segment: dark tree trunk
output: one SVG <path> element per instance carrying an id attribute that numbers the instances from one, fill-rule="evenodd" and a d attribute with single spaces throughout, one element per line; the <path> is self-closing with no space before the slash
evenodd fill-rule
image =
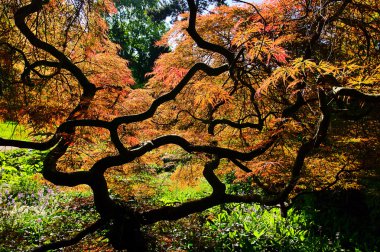
<path id="1" fill-rule="evenodd" d="M 129 252 L 143 252 L 147 250 L 145 241 L 144 236 L 140 228 L 140 224 L 136 220 L 136 218 L 131 216 L 120 216 L 112 220 L 108 236 L 113 247 L 118 250 L 125 249 Z"/>

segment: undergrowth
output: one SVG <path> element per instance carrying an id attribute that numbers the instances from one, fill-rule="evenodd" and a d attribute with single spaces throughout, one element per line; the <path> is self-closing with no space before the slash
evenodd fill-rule
<path id="1" fill-rule="evenodd" d="M 144 227 L 143 231 L 147 234 L 147 243 L 150 251 L 287 251 L 376 251 L 380 248 L 377 234 L 380 230 L 375 223 L 379 223 L 379 201 L 363 197 L 359 193 L 342 192 L 341 195 L 335 193 L 331 195 L 327 191 L 326 195 L 311 195 L 300 198 L 294 208 L 289 210 L 287 218 L 281 217 L 279 209 L 251 204 L 227 204 L 212 208 L 202 213 L 193 214 L 178 221 L 162 221 L 150 226 Z M 46 243 L 70 238 L 100 217 L 95 211 L 90 191 L 80 191 L 64 190 L 45 182 L 40 174 L 44 152 L 25 150 L 0 152 L 0 251 L 27 251 Z M 168 181 L 168 176 L 159 176 L 147 173 L 139 183 L 148 182 L 152 185 L 160 185 L 157 194 L 145 199 L 150 202 L 146 207 L 156 207 L 160 205 L 173 206 L 186 201 L 203 197 L 210 193 L 210 188 L 205 181 L 201 181 L 197 187 L 175 185 L 175 181 Z M 65 251 L 112 251 L 102 233 L 95 233 L 77 245 L 66 249 Z M 230 193 L 244 193 L 253 189 L 245 183 L 237 183 L 227 188 Z M 233 180 L 233 174 L 228 174 L 225 180 Z"/>
<path id="2" fill-rule="evenodd" d="M 1 167 L 0 174 L 0 251 L 27 251 L 43 244 L 68 238 L 74 235 L 88 225 L 95 221 L 99 217 L 94 208 L 89 192 L 63 191 L 59 188 L 49 184 L 41 183 L 42 180 L 40 172 L 42 168 L 42 159 L 45 153 L 41 152 L 26 150 L 14 150 L 16 151 L 0 152 L 0 163 Z"/>

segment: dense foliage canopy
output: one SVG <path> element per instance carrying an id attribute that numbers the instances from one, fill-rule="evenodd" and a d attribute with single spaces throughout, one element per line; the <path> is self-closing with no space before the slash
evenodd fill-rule
<path id="1" fill-rule="evenodd" d="M 120 55 L 129 61 L 129 66 L 133 73 L 134 78 L 138 85 L 142 85 L 146 83 L 146 74 L 151 71 L 154 62 L 162 52 L 166 51 L 166 48 L 155 46 L 155 41 L 159 40 L 167 29 L 166 27 L 165 20 L 160 20 L 154 21 L 149 15 L 147 10 L 154 10 L 159 8 L 159 1 L 155 0 L 151 1 L 118 1 L 117 4 L 118 12 L 110 17 L 110 36 L 113 41 L 121 45 Z"/>
<path id="2" fill-rule="evenodd" d="M 136 69 L 145 67 L 146 54 L 164 29 L 164 23 L 157 23 L 143 11 L 143 6 L 158 6 L 156 1 L 127 1 L 142 9 L 131 12 L 126 7 L 117 14 L 113 1 L 72 0 L 68 1 L 52 0 L 11 1 L 1 0 L 0 33 L 0 115 L 2 119 L 17 121 L 32 128 L 38 137 L 35 142 L 0 138 L 0 145 L 49 151 L 44 159 L 42 172 L 45 179 L 57 185 L 72 187 L 85 184 L 91 188 L 100 219 L 72 239 L 42 246 L 42 250 L 69 246 L 98 229 L 107 229 L 110 243 L 117 249 L 140 251 L 146 249 L 141 228 L 163 220 L 176 220 L 224 203 L 257 203 L 268 206 L 279 206 L 284 216 L 300 194 L 331 189 L 361 187 L 360 177 L 373 175 L 379 161 L 379 118 L 380 44 L 380 3 L 376 0 L 269 0 L 257 5 L 243 2 L 230 7 L 223 5 L 199 14 L 200 1 L 188 0 L 186 10 L 156 45 L 173 48 L 171 52 L 162 54 L 155 63 L 148 84 L 142 89 L 130 89 L 134 82 L 126 60 L 117 55 L 121 48 L 109 40 L 106 16 L 112 19 L 111 39 L 120 44 L 125 55 Z M 175 205 L 149 206 L 142 204 L 143 196 L 131 193 L 111 179 L 112 172 L 122 170 L 142 174 L 149 164 L 163 162 L 159 159 L 178 146 L 190 156 L 181 175 L 174 171 L 172 179 L 184 179 L 191 185 L 205 179 L 211 188 L 210 195 Z M 246 182 L 247 188 L 241 191 L 228 190 L 232 184 Z M 109 187 L 121 196 L 120 200 L 111 197 Z M 140 31 L 150 38 L 140 42 Z M 236 176 L 233 180 L 224 179 L 227 173 Z M 122 17 L 130 21 L 126 23 L 118 22 Z M 124 43 L 135 38 L 137 43 Z M 132 205 L 128 203 L 130 199 L 137 201 Z"/>

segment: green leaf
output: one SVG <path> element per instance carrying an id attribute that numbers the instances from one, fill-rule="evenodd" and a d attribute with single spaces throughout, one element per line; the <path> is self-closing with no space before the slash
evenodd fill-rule
<path id="1" fill-rule="evenodd" d="M 259 232 L 258 232 L 256 229 L 253 233 L 256 238 L 259 239 L 260 239 L 260 238 L 264 233 L 266 231 L 263 230 Z"/>

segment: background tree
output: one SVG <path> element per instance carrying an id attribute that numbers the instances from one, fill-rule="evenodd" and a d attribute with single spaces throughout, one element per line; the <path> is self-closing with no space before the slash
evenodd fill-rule
<path id="1" fill-rule="evenodd" d="M 142 87 L 148 80 L 146 74 L 151 72 L 155 61 L 161 53 L 168 51 L 169 46 L 158 46 L 154 43 L 161 38 L 168 28 L 168 24 L 176 20 L 178 15 L 188 10 L 184 1 L 160 1 L 156 0 L 138 1 L 120 0 L 115 2 L 118 13 L 114 14 L 109 18 L 110 22 L 110 33 L 111 40 L 121 46 L 120 56 L 128 60 L 130 69 L 131 69 L 136 83 L 136 87 Z M 199 9 L 205 11 L 210 4 L 223 5 L 225 1 L 198 1 Z"/>
<path id="2" fill-rule="evenodd" d="M 158 0 L 131 1 L 126 0 L 122 1 L 117 1 L 116 6 L 119 12 L 110 16 L 110 36 L 113 41 L 121 45 L 120 57 L 121 56 L 129 61 L 129 66 L 132 71 L 137 86 L 141 87 L 146 83 L 147 79 L 145 75 L 152 70 L 153 63 L 161 53 L 166 51 L 167 49 L 163 47 L 159 47 L 155 46 L 155 41 L 159 40 L 166 30 L 167 26 L 164 19 L 162 20 L 152 20 L 151 16 L 148 13 L 149 10 L 157 9 L 160 3 Z"/>
<path id="3" fill-rule="evenodd" d="M 33 49 L 48 57 L 49 61 L 40 63 L 42 67 L 63 69 L 80 89 L 65 117 L 61 117 L 51 138 L 38 142 L 0 139 L 0 144 L 40 150 L 48 150 L 42 173 L 47 180 L 57 185 L 66 186 L 88 185 L 91 189 L 100 219 L 72 239 L 41 246 L 40 251 L 72 245 L 88 234 L 105 228 L 110 242 L 117 250 L 142 251 L 146 250 L 142 228 L 163 220 L 174 220 L 226 203 L 257 203 L 268 206 L 280 206 L 284 216 L 296 197 L 302 193 L 333 188 L 359 186 L 353 178 L 363 172 L 364 146 L 370 146 L 367 153 L 378 152 L 378 115 L 375 109 L 379 102 L 378 88 L 379 74 L 377 48 L 379 20 L 377 1 L 360 2 L 344 0 L 340 1 L 271 1 L 258 6 L 250 4 L 232 7 L 221 6 L 209 14 L 197 15 L 197 2 L 191 0 L 187 1 L 189 10 L 164 38 L 161 44 L 175 43 L 175 50 L 160 57 L 155 66 L 148 89 L 122 92 L 117 99 L 109 98 L 112 93 L 100 78 L 90 79 L 91 74 L 79 65 L 59 42 L 43 37 L 55 26 L 46 26 L 42 33 L 33 25 L 42 13 L 51 13 L 59 2 L 35 0 L 17 7 L 14 15 L 15 25 Z M 157 151 L 170 145 L 180 147 L 193 157 L 198 174 L 210 185 L 211 191 L 208 196 L 169 206 L 141 206 L 141 198 L 135 197 L 136 205 L 112 198 L 110 194 L 108 174 L 117 167 L 151 156 Z M 109 148 L 88 162 L 67 167 L 68 154 L 76 148 L 90 150 L 93 145 L 83 140 L 86 133 L 109 144 Z M 91 18 L 91 13 L 83 10 L 113 9 L 111 2 L 75 1 L 68 9 Z M 222 180 L 226 171 L 234 171 L 238 179 L 248 181 L 249 190 L 241 191 L 226 190 L 231 180 Z M 356 120 L 370 132 L 352 132 L 351 120 Z M 366 141 L 360 141 L 360 152 L 349 140 L 354 134 L 365 137 Z M 49 86 L 43 86 L 41 92 L 53 95 L 57 92 Z M 352 29 L 365 35 L 358 38 L 353 35 Z M 102 114 L 103 106 L 115 112 Z M 22 70 L 21 75 L 30 76 L 31 71 Z M 117 84 L 115 90 L 123 90 L 124 84 Z M 359 44 L 349 43 L 351 39 L 357 39 Z M 367 53 L 363 59 L 363 42 Z M 82 29 L 82 18 L 77 25 Z"/>

